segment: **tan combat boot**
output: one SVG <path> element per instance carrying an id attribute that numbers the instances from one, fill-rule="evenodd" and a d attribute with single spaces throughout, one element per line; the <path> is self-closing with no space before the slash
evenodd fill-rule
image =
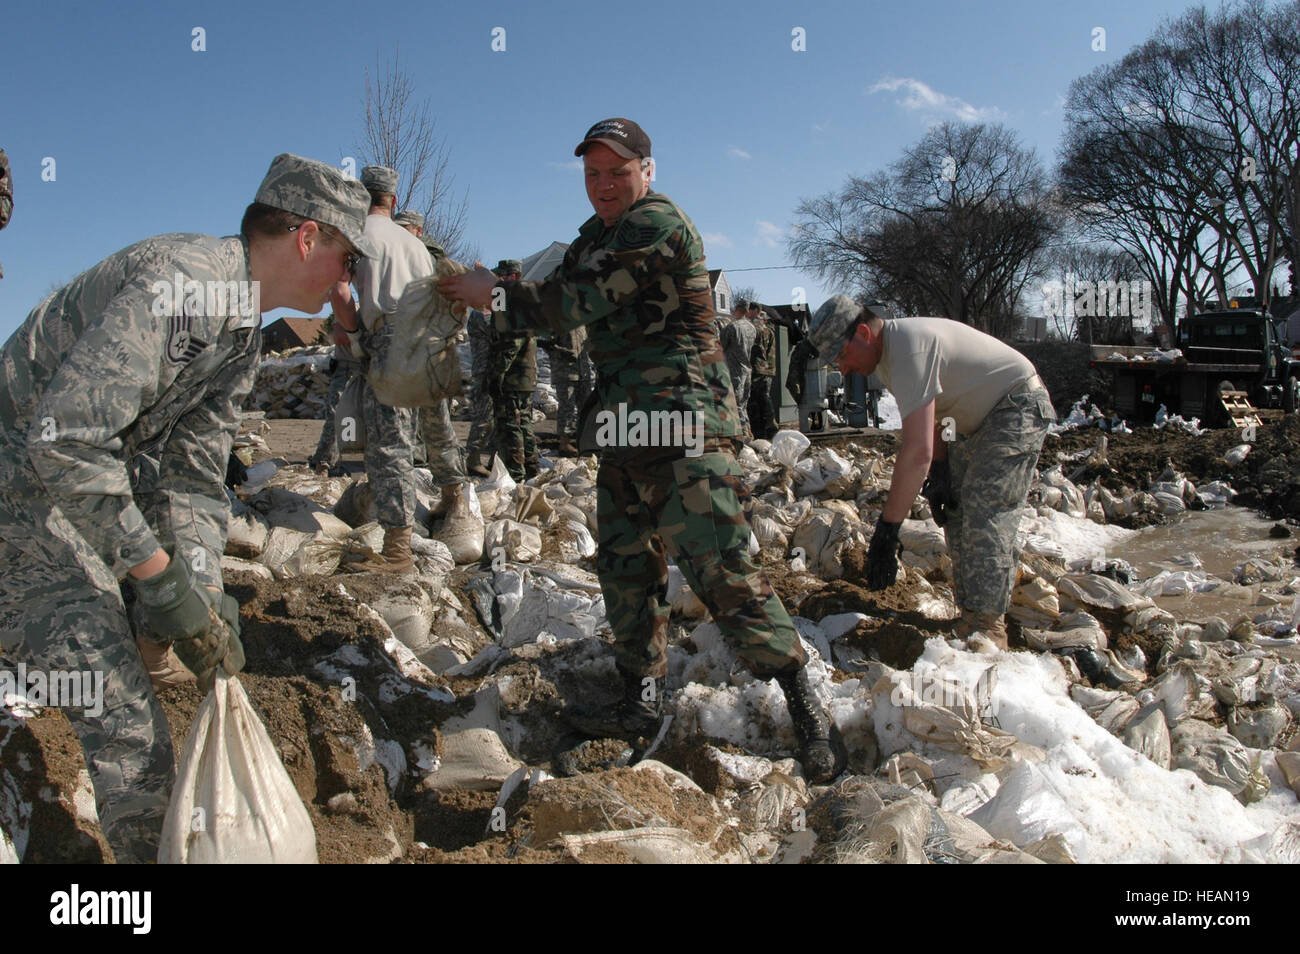
<path id="1" fill-rule="evenodd" d="M 448 504 L 445 520 L 435 537 L 447 545 L 455 562 L 459 565 L 477 562 L 483 554 L 485 528 L 482 516 L 476 516 L 471 508 L 469 494 L 474 492 L 472 486 L 462 484 L 444 488 L 444 498 Z"/>
<path id="2" fill-rule="evenodd" d="M 964 609 L 954 628 L 954 634 L 957 638 L 968 639 L 978 635 L 984 637 L 984 642 L 990 643 L 996 650 L 1005 651 L 1009 649 L 1007 632 L 1004 615 L 996 613 L 983 613 Z M 979 651 L 981 647 L 973 645 L 972 648 Z"/>
<path id="3" fill-rule="evenodd" d="M 381 554 L 373 554 L 365 560 L 353 565 L 352 569 L 361 572 L 377 572 L 414 573 L 414 564 L 411 548 L 412 527 L 400 528 L 385 528 L 383 548 Z"/>

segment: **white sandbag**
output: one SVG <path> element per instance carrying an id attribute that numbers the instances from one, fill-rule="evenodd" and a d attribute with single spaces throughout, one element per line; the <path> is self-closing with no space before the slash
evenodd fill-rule
<path id="1" fill-rule="evenodd" d="M 310 816 L 238 679 L 219 672 L 215 686 L 198 709 L 185 747 L 163 827 L 158 856 L 159 863 L 317 863 L 316 840 Z"/>
<path id="2" fill-rule="evenodd" d="M 775 462 L 793 469 L 799 458 L 808 448 L 812 443 L 806 435 L 796 430 L 786 429 L 778 432 L 773 438 L 769 452 L 770 458 Z"/>
<path id="3" fill-rule="evenodd" d="M 542 540 L 540 530 L 536 527 L 513 520 L 503 519 L 494 521 L 485 528 L 483 552 L 487 553 L 495 560 L 499 555 L 512 562 L 532 562 L 540 558 Z"/>

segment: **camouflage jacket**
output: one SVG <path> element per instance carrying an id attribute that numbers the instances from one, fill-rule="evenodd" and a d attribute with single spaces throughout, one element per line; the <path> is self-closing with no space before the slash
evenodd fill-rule
<path id="1" fill-rule="evenodd" d="M 776 372 L 776 335 L 769 320 L 761 319 L 753 323 L 755 327 L 755 339 L 751 354 L 751 363 L 754 376 L 774 376 Z"/>
<path id="2" fill-rule="evenodd" d="M 652 191 L 636 203 L 612 226 L 605 226 L 596 215 L 584 223 L 560 266 L 543 282 L 506 282 L 506 310 L 495 315 L 498 329 L 548 329 L 556 334 L 587 325 L 589 354 L 598 373 L 599 399 L 606 410 L 625 405 L 629 412 L 690 412 L 702 422 L 704 439 L 731 438 L 738 433 L 736 406 L 722 349 L 712 323 L 714 316 L 702 241 L 692 221 L 667 197 Z"/>
<path id="3" fill-rule="evenodd" d="M 490 363 L 489 373 L 501 392 L 532 392 L 536 390 L 537 380 L 537 348 L 536 337 L 532 335 L 517 337 L 503 335 L 494 331 L 491 338 Z"/>
<path id="4" fill-rule="evenodd" d="M 0 229 L 4 228 L 8 223 L 11 217 L 13 205 L 12 180 L 11 171 L 5 150 L 0 149 Z M 3 271 L 0 267 L 0 278 L 3 278 Z"/>
<path id="5" fill-rule="evenodd" d="M 229 508 L 223 481 L 240 408 L 252 387 L 261 343 L 259 305 L 253 292 L 247 245 L 241 238 L 172 234 L 145 240 L 114 254 L 77 277 L 38 306 L 0 350 L 0 523 L 47 518 L 54 507 L 119 579 L 162 546 L 189 559 L 200 582 L 220 587 Z M 31 533 L 48 532 L 55 524 L 32 526 Z"/>

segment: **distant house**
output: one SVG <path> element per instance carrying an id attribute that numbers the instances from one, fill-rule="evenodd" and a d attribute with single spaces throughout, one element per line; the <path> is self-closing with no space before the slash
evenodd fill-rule
<path id="1" fill-rule="evenodd" d="M 330 343 L 325 330 L 326 318 L 283 317 L 262 328 L 264 352 L 276 352 L 309 345 Z"/>
<path id="2" fill-rule="evenodd" d="M 708 272 L 709 283 L 713 298 L 714 310 L 721 314 L 730 314 L 734 303 L 731 287 L 722 269 L 713 269 Z"/>

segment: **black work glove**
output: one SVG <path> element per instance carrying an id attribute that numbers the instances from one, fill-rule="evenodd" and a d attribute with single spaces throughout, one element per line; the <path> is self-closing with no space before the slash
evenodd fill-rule
<path id="1" fill-rule="evenodd" d="M 932 461 L 927 478 L 921 492 L 928 502 L 934 521 L 941 527 L 945 525 L 949 517 L 948 511 L 957 509 L 959 502 L 952 490 L 950 468 L 948 459 Z"/>
<path id="2" fill-rule="evenodd" d="M 869 590 L 882 590 L 894 584 L 898 569 L 898 558 L 902 549 L 899 543 L 899 532 L 902 522 L 891 522 L 884 520 L 883 513 L 876 525 L 868 550 L 865 572 L 866 585 Z"/>
<path id="3" fill-rule="evenodd" d="M 234 489 L 247 481 L 247 468 L 233 451 L 229 456 L 224 483 L 226 487 Z"/>

